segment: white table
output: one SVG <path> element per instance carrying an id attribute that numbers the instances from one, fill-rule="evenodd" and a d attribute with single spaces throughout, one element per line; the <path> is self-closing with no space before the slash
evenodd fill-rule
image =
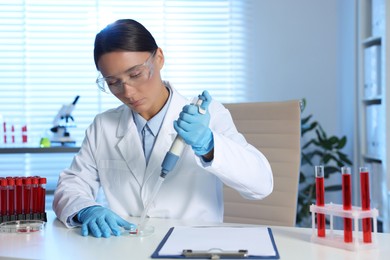
<path id="1" fill-rule="evenodd" d="M 54 212 L 48 212 L 48 221 L 43 231 L 29 234 L 18 234 L 0 233 L 0 259 L 69 259 L 74 260 L 81 259 L 85 260 L 94 259 L 108 259 L 112 260 L 123 259 L 132 259 L 137 260 L 150 259 L 150 256 L 154 251 L 170 227 L 174 226 L 193 225 L 204 225 L 204 223 L 157 219 L 152 219 L 148 222 L 155 227 L 155 231 L 153 235 L 144 238 L 126 236 L 105 238 L 83 237 L 80 234 L 80 229 L 68 229 L 60 222 L 55 217 Z M 281 259 L 349 259 L 353 260 L 358 259 L 365 259 L 369 260 L 378 259 L 389 259 L 390 253 L 390 233 L 378 234 L 378 249 L 355 252 L 316 244 L 310 242 L 311 229 L 303 228 L 279 227 L 271 227 Z M 138 219 L 133 219 L 134 224 L 138 222 Z M 207 225 L 213 225 L 211 222 Z"/>

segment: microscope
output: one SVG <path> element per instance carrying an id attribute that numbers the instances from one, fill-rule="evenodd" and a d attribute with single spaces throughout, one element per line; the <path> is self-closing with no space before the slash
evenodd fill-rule
<path id="1" fill-rule="evenodd" d="M 58 143 L 62 145 L 64 145 L 75 144 L 76 142 L 70 135 L 68 129 L 76 126 L 74 123 L 74 119 L 71 115 L 77 102 L 80 96 L 76 96 L 73 102 L 69 104 L 65 105 L 62 105 L 62 106 L 55 117 L 53 121 L 53 126 L 50 130 L 53 134 L 50 140 L 52 144 L 53 143 Z"/>

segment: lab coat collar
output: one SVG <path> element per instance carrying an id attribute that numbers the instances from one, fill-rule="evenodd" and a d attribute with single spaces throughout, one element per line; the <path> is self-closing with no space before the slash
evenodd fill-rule
<path id="1" fill-rule="evenodd" d="M 136 128 L 131 110 L 130 108 L 123 104 L 120 108 L 122 111 L 119 122 L 116 135 L 117 135 L 118 138 L 122 137 L 127 133 L 133 128 Z"/>

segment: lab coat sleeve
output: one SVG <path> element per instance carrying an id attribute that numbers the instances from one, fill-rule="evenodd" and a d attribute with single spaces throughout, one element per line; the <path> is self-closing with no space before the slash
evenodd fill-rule
<path id="1" fill-rule="evenodd" d="M 244 198 L 251 199 L 261 199 L 269 195 L 273 189 L 273 177 L 271 167 L 266 157 L 257 149 L 246 141 L 243 135 L 237 131 L 229 111 L 221 104 L 217 102 L 212 102 L 209 107 L 210 117 L 210 128 L 213 134 L 214 142 L 214 158 L 211 163 L 205 163 L 198 157 L 198 163 L 208 171 L 217 176 L 222 182 L 238 191 Z"/>
<path id="2" fill-rule="evenodd" d="M 60 174 L 56 190 L 54 194 L 53 209 L 59 219 L 68 227 L 72 227 L 75 223 L 69 219 L 76 214 L 80 210 L 90 206 L 97 205 L 96 199 L 100 185 L 93 151 L 95 151 L 98 144 L 97 131 L 95 130 L 100 127 L 99 120 L 95 119 L 93 123 L 86 131 L 86 136 L 82 144 L 79 153 L 74 158 L 69 168 L 66 169 L 62 172 Z"/>

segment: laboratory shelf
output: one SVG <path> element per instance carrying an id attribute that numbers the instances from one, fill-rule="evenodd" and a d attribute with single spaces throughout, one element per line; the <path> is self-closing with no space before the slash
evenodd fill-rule
<path id="1" fill-rule="evenodd" d="M 390 231 L 390 199 L 387 195 L 390 191 L 390 126 L 389 122 L 390 106 L 390 86 L 389 73 L 390 63 L 388 58 L 390 51 L 390 1 L 384 0 L 356 0 L 357 13 L 356 20 L 357 52 L 356 59 L 357 63 L 356 78 L 356 108 L 355 133 L 357 137 L 354 156 L 354 171 L 358 173 L 358 167 L 365 165 L 372 171 L 371 190 L 376 192 L 372 193 L 371 203 L 375 205 L 380 205 L 379 210 L 378 220 L 382 220 L 383 228 L 384 233 Z M 358 201 L 358 193 L 354 193 L 354 200 Z M 355 177 L 354 182 L 359 183 L 359 178 Z"/>
<path id="2" fill-rule="evenodd" d="M 379 36 L 371 36 L 373 37 L 369 37 L 363 40 L 362 43 L 364 47 L 368 47 L 374 45 L 380 45 L 381 43 L 381 37 Z"/>
<path id="3" fill-rule="evenodd" d="M 382 102 L 383 97 L 380 95 L 378 96 L 367 98 L 362 99 L 363 103 L 367 105 L 376 104 L 381 104 Z"/>
<path id="4" fill-rule="evenodd" d="M 76 146 L 57 146 L 53 147 L 49 147 L 45 148 L 37 147 L 0 147 L 0 154 L 15 154 L 32 153 L 36 154 L 43 153 L 76 153 L 79 151 L 80 147 Z"/>

